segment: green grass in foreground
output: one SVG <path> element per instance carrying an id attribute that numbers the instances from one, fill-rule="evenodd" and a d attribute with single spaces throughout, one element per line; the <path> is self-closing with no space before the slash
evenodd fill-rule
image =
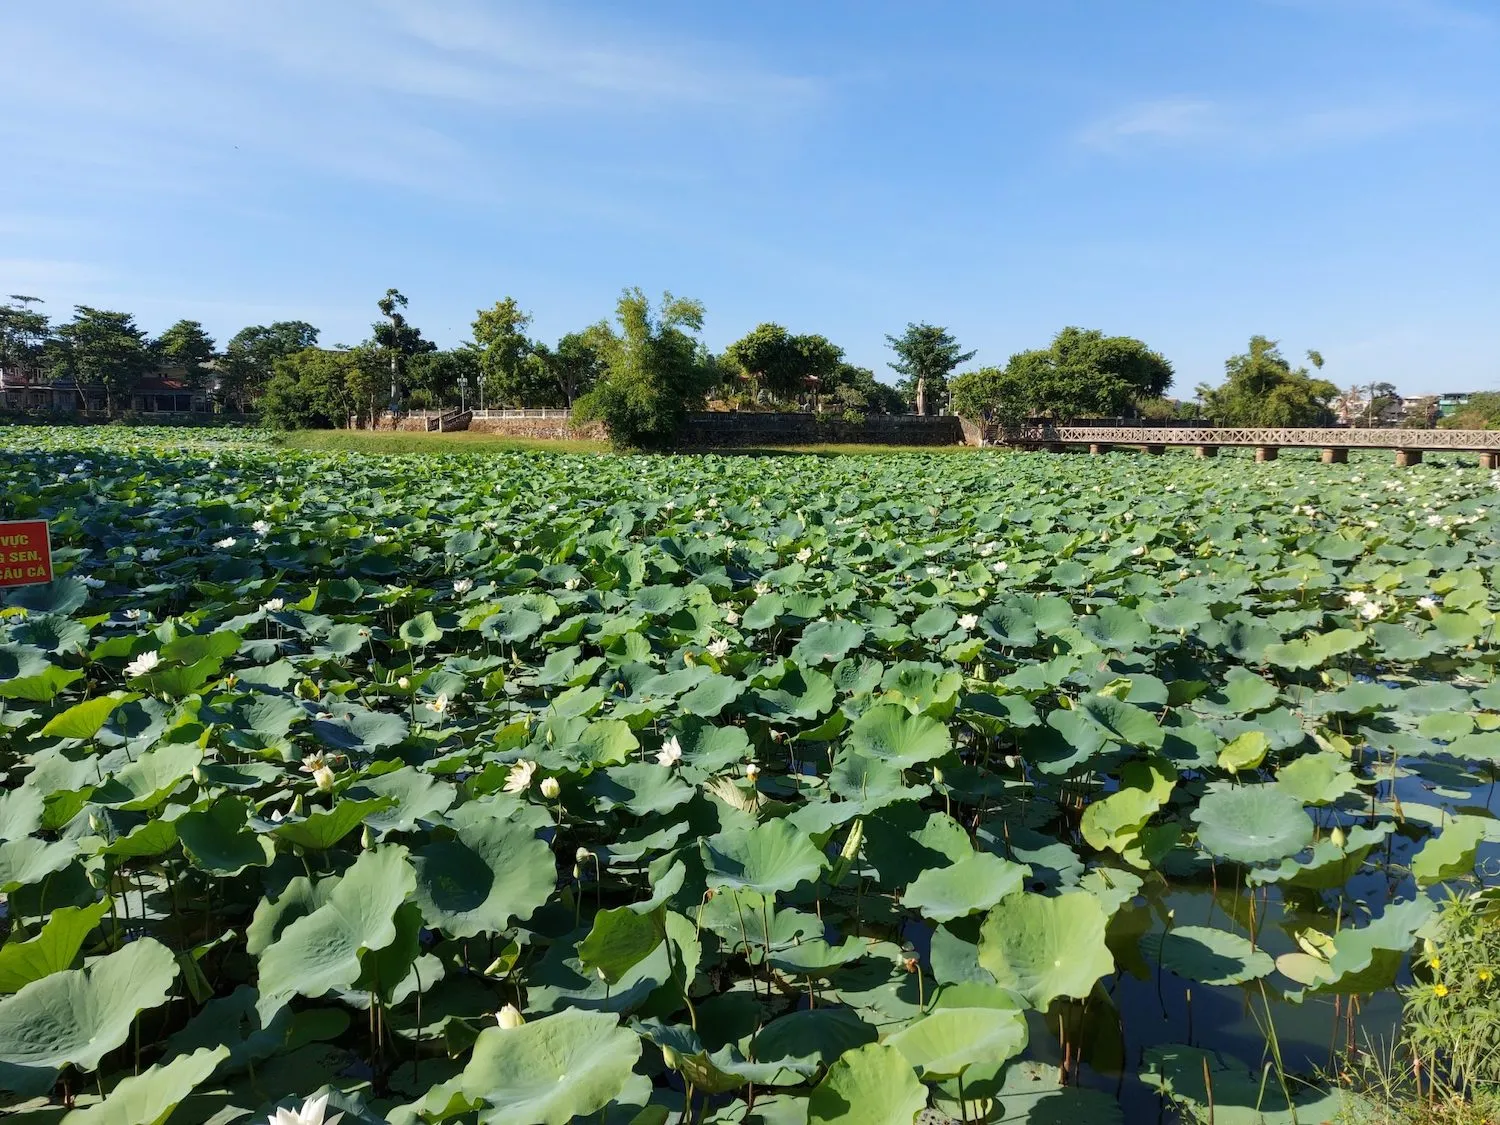
<path id="1" fill-rule="evenodd" d="M 485 452 L 496 453 L 530 451 L 562 453 L 606 453 L 611 450 L 606 442 L 587 440 L 564 440 L 516 437 L 475 432 L 434 433 L 412 432 L 377 432 L 357 430 L 303 430 L 279 435 L 277 441 L 286 447 L 318 451 L 351 451 L 386 454 L 410 454 L 434 452 Z M 836 444 L 771 446 L 711 451 L 721 453 L 750 455 L 783 453 L 829 455 L 924 454 L 931 453 L 971 453 L 979 451 L 967 446 L 882 445 L 842 443 Z"/>

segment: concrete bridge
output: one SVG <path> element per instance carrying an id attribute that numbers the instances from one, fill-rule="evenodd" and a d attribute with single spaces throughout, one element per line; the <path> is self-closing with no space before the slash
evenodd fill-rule
<path id="1" fill-rule="evenodd" d="M 1321 448 L 1324 463 L 1345 463 L 1350 449 L 1394 450 L 1398 466 L 1419 465 L 1425 451 L 1477 452 L 1483 469 L 1500 469 L 1500 430 L 1420 430 L 1386 429 L 1198 427 L 1177 425 L 1111 426 L 1030 423 L 1014 429 L 994 431 L 991 442 L 1060 452 L 1071 446 L 1085 446 L 1091 454 L 1103 454 L 1118 445 L 1139 447 L 1149 454 L 1162 454 L 1168 446 L 1191 447 L 1199 457 L 1215 457 L 1222 446 L 1254 447 L 1257 461 L 1274 461 L 1281 448 Z"/>

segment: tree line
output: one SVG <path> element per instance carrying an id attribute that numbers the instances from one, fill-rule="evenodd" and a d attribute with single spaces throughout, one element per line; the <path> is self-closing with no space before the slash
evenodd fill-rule
<path id="1" fill-rule="evenodd" d="M 1227 425 L 1320 425 L 1330 423 L 1337 387 L 1318 376 L 1323 357 L 1307 352 L 1313 372 L 1286 359 L 1271 339 L 1253 336 L 1245 352 L 1228 359 L 1222 386 L 1199 385 L 1194 403 L 1167 399 L 1175 375 L 1170 361 L 1138 339 L 1074 327 L 1062 329 L 1046 348 L 1017 352 L 1005 364 L 958 371 L 974 358 L 945 327 L 917 322 L 886 338 L 894 385 L 846 359 L 843 349 L 820 334 L 794 334 L 781 324 L 762 323 L 716 354 L 700 340 L 705 310 L 700 302 L 667 294 L 654 303 L 638 288 L 623 291 L 612 316 L 548 342 L 531 337 L 532 318 L 512 296 L 476 312 L 469 341 L 442 349 L 406 317 L 407 297 L 391 288 L 378 301 L 368 337 L 356 345 L 321 346 L 319 329 L 303 320 L 246 326 L 220 348 L 198 321 L 181 320 L 153 339 L 127 313 L 78 305 L 69 320 L 54 324 L 33 297 L 14 296 L 0 307 L 0 369 L 47 381 L 66 375 L 105 387 L 112 413 L 144 376 L 161 371 L 210 390 L 223 409 L 258 413 L 268 425 L 289 428 L 371 425 L 389 411 L 451 407 L 570 407 L 578 419 L 601 419 L 624 445 L 668 444 L 686 413 L 710 402 L 736 409 L 806 408 L 849 414 L 950 411 L 985 424 L 1012 425 L 1029 418 L 1195 417 Z"/>

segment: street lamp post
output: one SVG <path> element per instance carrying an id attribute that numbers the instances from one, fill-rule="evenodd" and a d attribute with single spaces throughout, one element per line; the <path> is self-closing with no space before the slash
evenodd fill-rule
<path id="1" fill-rule="evenodd" d="M 460 373 L 458 381 L 460 392 L 460 408 L 461 412 L 465 410 L 466 404 L 466 391 L 468 380 L 467 373 Z"/>

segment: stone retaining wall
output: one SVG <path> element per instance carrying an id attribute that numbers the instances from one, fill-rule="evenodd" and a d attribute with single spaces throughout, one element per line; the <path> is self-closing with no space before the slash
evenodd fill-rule
<path id="1" fill-rule="evenodd" d="M 607 434 L 601 423 L 589 423 L 574 427 L 568 418 L 498 418 L 477 416 L 471 419 L 467 427 L 468 431 L 514 437 L 559 440 L 603 440 Z"/>
<path id="2" fill-rule="evenodd" d="M 841 415 L 798 413 L 708 412 L 689 415 L 680 443 L 687 448 L 738 448 L 785 445 L 840 444 L 956 445 L 965 443 L 965 433 L 959 419 L 951 416 L 869 415 L 862 421 L 846 421 Z"/>

